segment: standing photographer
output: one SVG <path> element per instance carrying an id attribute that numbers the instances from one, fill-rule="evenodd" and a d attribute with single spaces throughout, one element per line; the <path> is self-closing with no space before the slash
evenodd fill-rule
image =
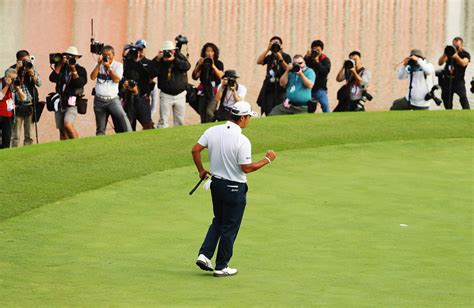
<path id="1" fill-rule="evenodd" d="M 1 86 L 0 99 L 0 128 L 2 132 L 2 141 L 0 145 L 0 149 L 6 148 L 10 148 L 11 139 L 12 123 L 13 111 L 15 107 L 15 102 L 22 102 L 26 100 L 26 96 L 20 87 L 20 83 L 17 79 L 16 81 L 17 75 L 16 69 L 10 68 L 6 70 L 4 77 L 0 81 Z"/>
<path id="2" fill-rule="evenodd" d="M 214 43 L 206 43 L 202 48 L 201 53 L 201 57 L 197 63 L 195 68 L 192 74 L 192 78 L 197 81 L 199 78 L 201 83 L 197 86 L 198 92 L 197 94 L 198 98 L 198 108 L 201 119 L 201 123 L 205 123 L 213 121 L 216 108 L 216 102 L 214 98 L 221 81 L 221 79 L 224 73 L 224 64 L 219 59 L 219 49 Z"/>
<path id="3" fill-rule="evenodd" d="M 446 64 L 439 79 L 439 83 L 442 90 L 442 99 L 446 110 L 447 109 L 453 109 L 453 98 L 454 94 L 458 94 L 462 109 L 470 109 L 469 101 L 468 101 L 465 84 L 465 72 L 470 60 L 470 55 L 464 48 L 463 39 L 460 37 L 455 37 L 452 42 L 453 46 L 446 46 L 443 54 L 439 59 L 438 64 L 441 65 Z"/>
<path id="4" fill-rule="evenodd" d="M 136 131 L 136 127 L 137 121 L 142 125 L 143 130 L 153 129 L 154 125 L 151 116 L 151 107 L 149 103 L 145 98 L 146 97 L 140 95 L 140 91 L 137 80 L 139 79 L 138 73 L 132 71 L 130 74 L 130 78 L 123 81 L 121 94 L 122 100 L 122 105 L 129 120 L 133 131 Z"/>
<path id="5" fill-rule="evenodd" d="M 261 107 L 261 114 L 269 115 L 272 109 L 283 101 L 285 97 L 285 89 L 281 87 L 279 82 L 281 77 L 287 69 L 288 65 L 291 61 L 291 56 L 284 52 L 282 47 L 283 43 L 281 37 L 275 36 L 271 38 L 267 48 L 257 59 L 257 64 L 262 65 L 266 65 L 266 75 L 256 103 Z"/>
<path id="6" fill-rule="evenodd" d="M 421 51 L 417 49 L 415 49 L 410 52 L 410 56 L 403 60 L 403 66 L 398 70 L 398 80 L 409 79 L 409 86 L 407 95 L 405 97 L 395 100 L 389 110 L 428 110 L 430 106 L 430 99 L 427 99 L 427 95 L 431 91 L 433 85 L 432 76 L 434 69 L 432 64 L 426 61 Z"/>
<path id="7" fill-rule="evenodd" d="M 304 59 L 302 55 L 295 55 L 293 58 L 293 63 L 288 66 L 286 71 L 281 77 L 279 86 L 286 87 L 286 100 L 282 103 L 274 107 L 269 115 L 269 116 L 295 114 L 304 113 L 308 113 L 308 103 L 311 99 L 311 89 L 313 88 L 316 77 L 315 72 L 310 68 L 306 66 Z"/>
<path id="8" fill-rule="evenodd" d="M 311 49 L 307 51 L 305 58 L 306 65 L 314 70 L 316 74 L 316 80 L 313 87 L 312 92 L 312 99 L 320 103 L 323 112 L 330 112 L 329 103 L 327 93 L 327 78 L 331 68 L 331 64 L 330 60 L 327 55 L 323 53 L 324 47 L 324 43 L 320 40 L 314 40 L 311 45 Z"/>
<path id="9" fill-rule="evenodd" d="M 87 72 L 84 67 L 77 64 L 77 60 L 82 57 L 75 46 L 71 46 L 62 54 L 62 58 L 54 64 L 54 68 L 49 77 L 50 82 L 56 83 L 56 91 L 60 96 L 60 103 L 58 109 L 55 113 L 56 126 L 60 132 L 60 140 L 75 139 L 79 137 L 77 132 L 74 126 L 74 122 L 78 114 L 76 100 L 83 95 L 84 87 L 87 82 Z"/>
<path id="10" fill-rule="evenodd" d="M 24 128 L 24 138 L 23 145 L 31 145 L 33 142 L 33 109 L 38 102 L 39 98 L 37 87 L 41 86 L 42 82 L 38 73 L 34 67 L 28 51 L 24 50 L 21 50 L 16 53 L 17 64 L 10 66 L 17 70 L 17 79 L 20 83 L 20 87 L 26 97 L 25 101 L 17 103 L 15 110 L 14 121 L 12 135 L 12 147 L 17 147 L 19 143 L 19 139 L 22 127 Z"/>
<path id="11" fill-rule="evenodd" d="M 338 105 L 335 109 L 334 112 L 347 111 L 365 111 L 365 102 L 367 99 L 371 100 L 371 96 L 366 91 L 371 75 L 370 71 L 366 69 L 362 66 L 360 52 L 356 51 L 352 51 L 349 55 L 349 59 L 345 61 L 336 78 L 338 82 L 346 81 L 346 84 L 340 90 L 338 93 Z"/>
<path id="12" fill-rule="evenodd" d="M 215 119 L 219 121 L 229 120 L 230 111 L 235 104 L 240 101 L 244 100 L 247 93 L 247 88 L 237 82 L 238 76 L 235 70 L 226 70 L 222 78 L 222 82 L 219 86 L 215 98 L 216 103 L 219 102 L 219 106 L 215 114 Z"/>
<path id="13" fill-rule="evenodd" d="M 172 41 L 164 41 L 162 48 L 152 63 L 153 69 L 158 78 L 158 86 L 160 90 L 160 117 L 158 125 L 159 129 L 168 127 L 169 112 L 173 111 L 173 116 L 174 126 L 179 126 L 184 125 L 186 99 L 187 77 L 187 72 L 191 66 L 187 58 L 180 52 Z"/>
<path id="14" fill-rule="evenodd" d="M 115 129 L 118 132 L 124 132 L 131 131 L 131 126 L 123 108 L 119 96 L 119 83 L 123 74 L 123 64 L 114 60 L 114 47 L 107 45 L 103 47 L 101 55 L 98 57 L 97 64 L 90 75 L 91 80 L 98 80 L 95 87 L 94 104 L 94 110 L 96 121 L 96 136 L 105 135 L 107 120 L 107 115 L 110 114 L 114 117 L 116 125 Z"/>

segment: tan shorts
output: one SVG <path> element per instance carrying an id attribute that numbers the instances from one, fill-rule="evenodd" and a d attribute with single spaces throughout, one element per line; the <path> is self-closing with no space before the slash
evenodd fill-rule
<path id="1" fill-rule="evenodd" d="M 60 130 L 64 130 L 64 123 L 74 124 L 72 123 L 74 123 L 78 113 L 77 111 L 77 107 L 75 106 L 73 107 L 67 107 L 66 111 L 65 112 L 59 111 L 55 112 L 55 116 L 56 128 Z"/>

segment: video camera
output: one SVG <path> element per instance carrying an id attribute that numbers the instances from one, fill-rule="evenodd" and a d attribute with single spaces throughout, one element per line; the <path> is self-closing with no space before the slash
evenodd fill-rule
<path id="1" fill-rule="evenodd" d="M 91 37 L 90 52 L 94 54 L 100 55 L 102 52 L 104 45 L 105 44 L 98 41 L 95 41 L 94 37 L 93 26 L 93 19 L 91 19 Z"/>
<path id="2" fill-rule="evenodd" d="M 188 40 L 187 37 L 183 36 L 180 33 L 175 39 L 176 46 L 179 51 L 181 52 L 181 49 L 183 45 L 187 45 L 188 44 Z"/>

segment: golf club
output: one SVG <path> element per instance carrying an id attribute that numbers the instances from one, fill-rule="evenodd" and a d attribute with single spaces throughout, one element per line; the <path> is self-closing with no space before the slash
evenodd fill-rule
<path id="1" fill-rule="evenodd" d="M 204 177 L 199 180 L 199 181 L 195 186 L 189 193 L 189 195 L 192 195 L 199 186 L 203 181 L 205 178 L 206 177 Z"/>

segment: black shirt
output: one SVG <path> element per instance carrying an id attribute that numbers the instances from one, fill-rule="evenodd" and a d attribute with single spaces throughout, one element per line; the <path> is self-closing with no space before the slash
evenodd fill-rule
<path id="1" fill-rule="evenodd" d="M 150 70 L 158 77 L 158 86 L 161 91 L 166 94 L 171 95 L 177 95 L 186 90 L 188 81 L 187 78 L 187 72 L 191 66 L 189 62 L 185 56 L 179 52 L 176 52 L 174 61 L 168 62 L 162 60 L 158 61 L 156 57 L 152 62 Z"/>
<path id="2" fill-rule="evenodd" d="M 145 57 L 137 62 L 130 60 L 124 60 L 124 70 L 123 77 L 128 80 L 132 79 L 136 81 L 140 90 L 140 96 L 146 95 L 150 95 L 150 93 L 153 89 L 155 84 L 151 81 L 155 76 L 151 71 L 150 65 L 153 61 Z"/>
<path id="3" fill-rule="evenodd" d="M 77 73 L 79 77 L 77 79 L 73 78 L 72 73 L 68 66 L 64 63 L 58 75 L 54 69 L 49 76 L 49 80 L 54 83 L 56 83 L 56 92 L 60 94 L 63 99 L 70 96 L 78 96 L 82 95 L 84 91 L 84 87 L 87 82 L 87 74 L 86 69 L 78 64 L 75 65 Z"/>
<path id="4" fill-rule="evenodd" d="M 267 55 L 264 59 L 263 65 L 267 65 L 267 69 L 266 78 L 270 78 L 272 77 L 279 78 L 284 74 L 285 70 L 274 54 L 275 53 L 270 53 L 272 54 Z M 284 61 L 288 64 L 291 63 L 291 56 L 281 51 L 283 60 Z"/>
<path id="5" fill-rule="evenodd" d="M 213 86 L 214 88 L 218 86 L 221 82 L 221 80 L 214 72 L 211 66 L 207 70 L 207 68 L 202 65 L 201 64 L 200 78 L 200 82 L 205 86 L 212 85 L 214 82 Z M 215 60 L 214 63 L 217 68 L 221 71 L 223 72 L 224 70 L 224 66 L 223 62 L 219 60 Z"/>
<path id="6" fill-rule="evenodd" d="M 464 67 L 455 61 L 450 59 L 448 59 L 445 65 L 444 71 L 445 70 L 447 75 L 450 76 L 448 75 L 454 74 L 453 82 L 460 82 L 464 83 L 465 81 L 464 82 L 465 73 L 467 66 L 464 66 Z M 470 60 L 471 59 L 470 55 L 467 51 L 463 50 L 462 51 L 458 53 L 459 57 L 462 59 L 466 58 Z"/>
<path id="7" fill-rule="evenodd" d="M 311 68 L 315 71 L 316 75 L 316 80 L 314 84 L 313 89 L 318 90 L 327 90 L 327 78 L 331 68 L 331 63 L 329 58 L 324 54 L 320 55 L 320 60 L 317 64 L 312 57 L 308 56 L 304 58 L 307 66 Z"/>

